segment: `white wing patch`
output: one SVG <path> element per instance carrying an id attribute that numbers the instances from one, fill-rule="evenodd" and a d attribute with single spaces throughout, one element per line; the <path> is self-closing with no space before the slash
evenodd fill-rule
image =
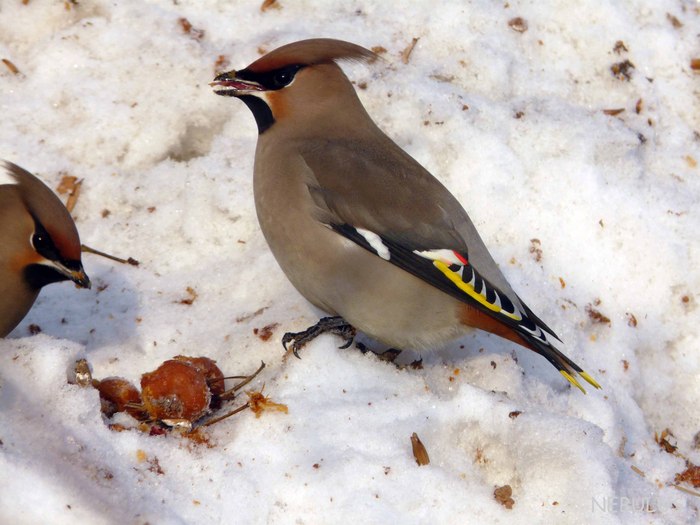
<path id="1" fill-rule="evenodd" d="M 461 266 L 465 263 L 458 258 L 453 250 L 445 249 L 437 249 L 435 250 L 423 250 L 425 251 L 413 250 L 415 254 L 428 259 L 441 261 L 444 263 L 449 265 L 456 264 Z"/>
<path id="2" fill-rule="evenodd" d="M 376 252 L 379 257 L 388 261 L 390 260 L 390 252 L 387 246 L 385 245 L 380 236 L 373 232 L 365 229 L 359 228 L 355 228 L 358 233 L 363 236 L 372 249 Z"/>

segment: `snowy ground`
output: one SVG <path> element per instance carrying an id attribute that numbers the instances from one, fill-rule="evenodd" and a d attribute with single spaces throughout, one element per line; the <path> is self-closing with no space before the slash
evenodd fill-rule
<path id="1" fill-rule="evenodd" d="M 64 284 L 47 287 L 24 322 L 0 346 L 0 523 L 40 523 L 695 523 L 699 518 L 700 497 L 674 487 L 674 476 L 687 468 L 683 458 L 661 450 L 653 435 L 669 428 L 680 455 L 700 464 L 700 359 L 699 258 L 700 139 L 699 74 L 691 69 L 691 59 L 700 57 L 700 8 L 694 1 L 460 2 L 278 1 L 279 7 L 260 11 L 261 1 L 110 1 L 6 0 L 0 1 L 0 56 L 18 68 L 0 63 L 0 156 L 33 171 L 55 188 L 65 172 L 85 179 L 74 215 L 85 244 L 140 261 L 138 268 L 87 255 L 83 259 L 94 286 L 89 292 Z M 477 333 L 423 357 L 423 369 L 401 369 L 354 350 L 338 350 L 339 340 L 327 335 L 305 348 L 302 360 L 282 359 L 281 334 L 306 327 L 320 316 L 287 282 L 265 246 L 254 215 L 251 181 L 256 126 L 242 102 L 215 96 L 208 85 L 216 70 L 242 67 L 279 44 L 324 35 L 384 49 L 385 63 L 345 66 L 367 108 L 384 130 L 441 179 L 465 205 L 514 288 L 567 343 L 566 352 L 604 385 L 585 396 L 570 387 L 544 359 L 499 338 Z M 178 437 L 110 431 L 101 415 L 96 391 L 67 384 L 67 372 L 78 357 L 87 358 L 96 377 L 123 376 L 133 381 L 175 354 L 208 355 L 228 374 L 250 373 L 263 360 L 269 365 L 252 386 L 289 407 L 289 413 L 241 414 L 209 428 L 210 448 Z M 416 431 L 430 454 L 430 466 L 416 466 L 409 438 Z M 494 488 L 510 484 L 515 504 L 509 511 L 494 498 Z M 265 342 L 253 331 L 274 323 L 272 338 Z M 627 60 L 634 64 L 615 77 L 610 68 Z M 404 64 L 402 54 L 415 37 L 420 39 Z M 42 334 L 29 335 L 29 324 L 39 325 Z"/>

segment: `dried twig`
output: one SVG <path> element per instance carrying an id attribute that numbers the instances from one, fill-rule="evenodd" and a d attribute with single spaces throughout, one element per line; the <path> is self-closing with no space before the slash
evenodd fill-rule
<path id="1" fill-rule="evenodd" d="M 671 486 L 682 492 L 684 492 L 695 496 L 700 497 L 700 492 L 698 492 L 676 484 L 675 484 Z"/>
<path id="2" fill-rule="evenodd" d="M 223 415 L 209 420 L 198 426 L 203 427 L 212 425 L 243 411 L 244 410 L 249 408 L 251 404 L 247 403 Z"/>
<path id="3" fill-rule="evenodd" d="M 265 367 L 265 363 L 261 361 L 261 365 L 252 375 L 246 376 L 237 376 L 245 379 L 234 386 L 230 389 L 222 393 L 220 397 L 223 401 L 224 400 L 234 399 L 236 392 L 251 382 Z"/>
<path id="4" fill-rule="evenodd" d="M 70 192 L 65 205 L 70 214 L 71 214 L 77 203 L 83 181 L 84 180 L 80 179 L 75 182 Z"/>
<path id="5" fill-rule="evenodd" d="M 16 65 L 8 59 L 4 58 L 1 59 L 3 63 L 11 73 L 16 75 L 20 73 L 20 72 Z"/>
<path id="6" fill-rule="evenodd" d="M 408 64 L 410 57 L 411 54 L 416 45 L 420 38 L 414 37 L 409 45 L 402 51 L 401 55 L 401 59 L 403 64 Z"/>
<path id="7" fill-rule="evenodd" d="M 114 261 L 124 264 L 128 264 L 134 266 L 139 266 L 139 261 L 130 257 L 123 259 L 100 251 L 90 247 L 82 243 L 81 247 L 82 251 L 86 253 L 90 253 L 101 256 Z"/>

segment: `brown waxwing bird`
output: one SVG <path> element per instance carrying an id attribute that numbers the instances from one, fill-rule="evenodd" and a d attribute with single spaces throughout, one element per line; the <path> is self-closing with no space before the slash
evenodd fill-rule
<path id="1" fill-rule="evenodd" d="M 0 337 L 5 337 L 24 317 L 32 306 L 42 287 L 52 283 L 71 279 L 78 287 L 90 288 L 91 282 L 81 266 L 81 245 L 76 227 L 68 211 L 57 196 L 39 179 L 20 167 L 5 161 L 0 161 Z"/>
<path id="2" fill-rule="evenodd" d="M 212 83 L 216 94 L 240 99 L 253 112 L 259 132 L 254 164 L 254 197 L 260 227 L 279 265 L 295 287 L 311 303 L 332 315 L 304 332 L 285 334 L 283 341 L 295 350 L 323 331 L 334 331 L 351 340 L 353 327 L 394 348 L 423 349 L 448 342 L 475 327 L 496 334 L 541 354 L 571 383 L 582 390 L 575 373 L 597 388 L 599 383 L 551 344 L 550 337 L 559 340 L 555 333 L 528 308 L 505 279 L 462 206 L 443 185 L 380 130 L 363 107 L 353 87 L 336 62 L 341 59 L 371 62 L 378 56 L 356 44 L 330 39 L 311 39 L 285 45 L 270 52 L 243 69 L 219 74 Z"/>

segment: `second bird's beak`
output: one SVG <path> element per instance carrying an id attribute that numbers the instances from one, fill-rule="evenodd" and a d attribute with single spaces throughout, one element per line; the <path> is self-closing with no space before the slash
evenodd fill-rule
<path id="1" fill-rule="evenodd" d="M 81 263 L 73 263 L 69 267 L 59 262 L 51 261 L 51 265 L 70 280 L 74 282 L 77 287 L 89 289 L 91 288 L 91 282 L 84 270 Z"/>
<path id="2" fill-rule="evenodd" d="M 78 271 L 72 272 L 70 278 L 75 283 L 77 287 L 82 288 L 91 289 L 91 281 L 85 272 L 82 268 Z"/>
<path id="3" fill-rule="evenodd" d="M 231 96 L 235 97 L 265 90 L 263 86 L 253 81 L 240 79 L 236 75 L 236 70 L 222 73 L 216 76 L 213 82 L 210 83 L 217 95 L 226 96 Z"/>

